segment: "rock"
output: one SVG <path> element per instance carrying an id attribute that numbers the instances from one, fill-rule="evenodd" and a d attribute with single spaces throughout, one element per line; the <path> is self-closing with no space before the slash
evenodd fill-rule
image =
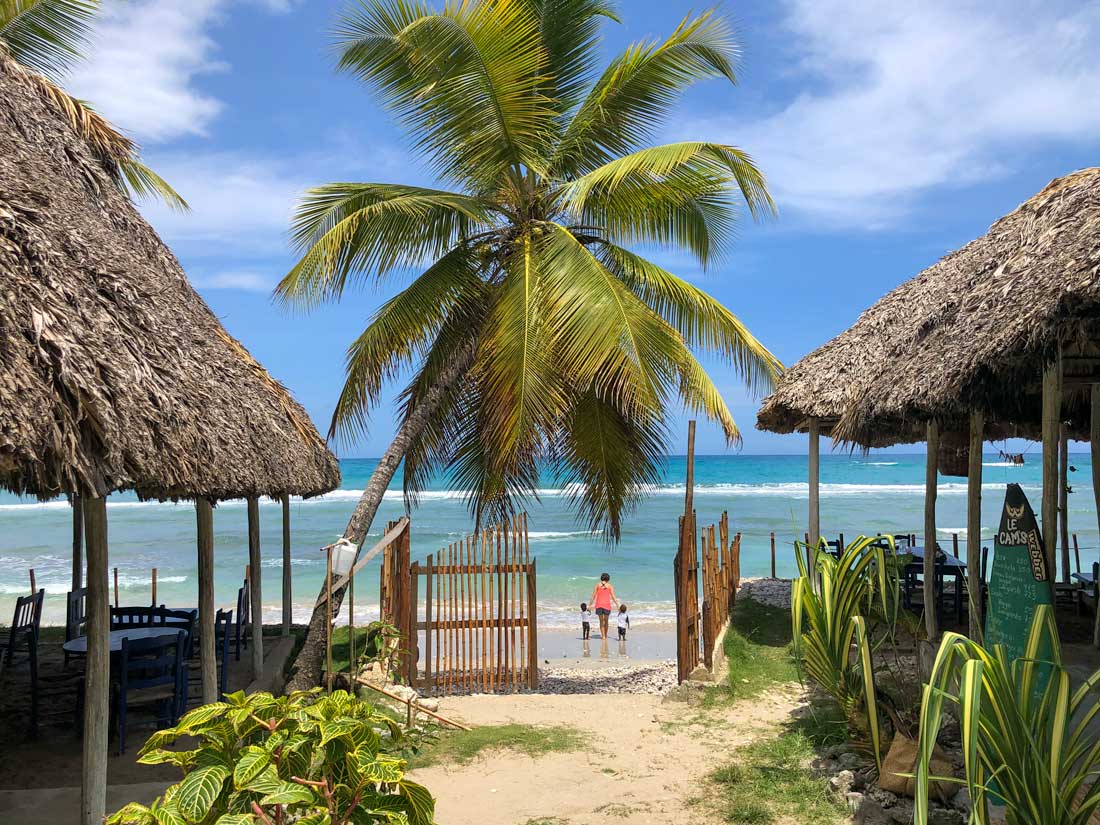
<path id="1" fill-rule="evenodd" d="M 965 825 L 967 820 L 959 811 L 949 808 L 933 806 L 929 808 L 928 825 Z"/>
<path id="2" fill-rule="evenodd" d="M 686 681 L 685 682 L 666 691 L 662 700 L 664 702 L 680 702 L 693 703 L 701 701 L 704 695 L 706 687 L 705 683 Z"/>
<path id="3" fill-rule="evenodd" d="M 843 770 L 838 773 L 829 779 L 829 788 L 840 797 L 844 797 L 852 790 L 854 779 L 854 775 L 852 771 L 848 770 Z"/>
<path id="4" fill-rule="evenodd" d="M 859 767 L 862 760 L 858 755 L 852 752 L 847 752 L 840 755 L 838 759 L 838 764 L 844 769 L 853 770 Z"/>
<path id="5" fill-rule="evenodd" d="M 883 808 L 888 809 L 894 807 L 898 802 L 898 797 L 893 793 L 874 786 L 873 788 L 869 790 L 867 795 Z"/>
<path id="6" fill-rule="evenodd" d="M 418 701 L 419 708 L 433 712 L 437 712 L 439 707 L 439 703 L 437 699 L 431 698 L 423 698 Z"/>
<path id="7" fill-rule="evenodd" d="M 687 678 L 689 681 L 696 682 L 713 682 L 714 680 L 710 670 L 703 665 L 699 665 L 691 671 Z"/>
<path id="8" fill-rule="evenodd" d="M 903 798 L 898 798 L 895 805 L 888 810 L 889 818 L 900 825 L 911 825 L 913 818 L 913 801 Z"/>
<path id="9" fill-rule="evenodd" d="M 964 787 L 953 797 L 950 804 L 957 810 L 961 812 L 968 818 L 972 808 L 972 800 L 968 788 Z"/>
<path id="10" fill-rule="evenodd" d="M 864 803 L 864 794 L 857 792 L 848 792 L 845 796 L 845 800 L 850 811 L 855 814 L 859 812 Z"/>

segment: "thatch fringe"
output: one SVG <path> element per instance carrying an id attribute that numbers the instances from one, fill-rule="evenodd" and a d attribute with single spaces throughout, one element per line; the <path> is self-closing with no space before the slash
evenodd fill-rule
<path id="1" fill-rule="evenodd" d="M 991 423 L 989 437 L 1036 436 L 1040 421 L 1040 379 L 1043 363 L 1062 352 L 1086 361 L 1095 356 L 1100 367 L 1100 351 L 1093 346 L 1100 330 L 1100 169 L 1090 167 L 1058 179 L 991 227 L 990 231 L 903 284 L 862 314 L 852 327 L 792 367 L 759 411 L 757 427 L 778 432 L 793 432 L 809 415 L 831 420 L 834 440 L 869 447 L 922 440 L 926 422 L 935 418 L 946 431 L 965 429 L 970 409 L 982 409 Z M 1087 430 L 1087 407 L 1080 393 L 1071 392 L 1063 412 L 1075 432 Z"/>
<path id="2" fill-rule="evenodd" d="M 338 465 L 302 408 L 225 330 L 187 281 L 177 261 L 114 184 L 103 153 L 123 152 L 123 143 L 89 145 L 86 130 L 78 129 L 47 87 L 9 59 L 0 56 L 0 404 L 0 487 L 45 497 L 72 491 L 100 495 L 116 489 L 135 489 L 142 497 L 223 499 L 250 495 L 319 494 L 339 485 Z"/>

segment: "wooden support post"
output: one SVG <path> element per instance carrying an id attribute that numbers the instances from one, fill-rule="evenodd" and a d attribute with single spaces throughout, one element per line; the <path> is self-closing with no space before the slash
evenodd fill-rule
<path id="1" fill-rule="evenodd" d="M 928 640 L 934 642 L 938 640 L 939 634 L 936 598 L 935 564 L 936 560 L 936 503 L 938 488 L 938 467 L 939 427 L 937 422 L 933 420 L 927 424 L 927 445 L 924 532 L 924 558 L 923 562 L 925 622 Z"/>
<path id="2" fill-rule="evenodd" d="M 1058 511 L 1060 532 L 1059 536 L 1061 569 L 1061 581 L 1066 584 L 1070 583 L 1071 568 L 1070 562 L 1068 518 L 1068 431 L 1064 422 L 1059 424 L 1059 473 L 1058 496 Z"/>
<path id="3" fill-rule="evenodd" d="M 290 502 L 289 494 L 285 494 L 282 498 L 282 635 L 288 637 L 291 633 L 292 615 L 292 576 L 291 553 Z"/>
<path id="4" fill-rule="evenodd" d="M 249 590 L 250 598 L 250 614 L 252 633 L 251 657 L 252 661 L 252 675 L 255 680 L 262 675 L 264 658 L 263 641 L 262 569 L 261 560 L 258 497 L 252 496 L 247 499 L 248 542 L 249 548 L 249 563 L 252 573 Z"/>
<path id="5" fill-rule="evenodd" d="M 1057 359 L 1044 367 L 1042 382 L 1042 476 L 1041 529 L 1045 550 L 1048 575 L 1053 592 L 1057 576 L 1056 553 L 1057 536 L 1058 460 L 1059 422 L 1061 403 L 1061 361 Z"/>
<path id="6" fill-rule="evenodd" d="M 770 534 L 771 565 L 771 578 L 776 579 L 776 551 L 775 534 L 773 530 Z"/>
<path id="7" fill-rule="evenodd" d="M 333 628 L 332 611 L 332 546 L 326 548 L 326 600 L 329 612 L 329 619 L 326 623 L 326 670 L 325 675 L 327 692 L 331 693 L 333 680 L 332 633 Z"/>
<path id="8" fill-rule="evenodd" d="M 217 657 L 214 584 L 214 544 L 212 503 L 207 499 L 199 497 L 195 501 L 196 513 L 198 565 L 198 590 L 201 690 L 203 704 L 218 701 Z"/>
<path id="9" fill-rule="evenodd" d="M 151 606 L 157 606 L 157 568 L 153 566 L 151 573 Z"/>
<path id="10" fill-rule="evenodd" d="M 95 496 L 84 501 L 84 518 L 87 567 L 86 632 L 88 640 L 85 667 L 81 816 L 81 825 L 102 825 L 106 810 L 106 790 L 107 782 L 110 662 L 110 626 L 108 576 L 108 541 L 106 499 Z"/>
<path id="11" fill-rule="evenodd" d="M 983 627 L 981 581 L 981 509 L 982 487 L 982 447 L 984 443 L 984 412 L 975 409 L 970 416 L 970 426 L 967 495 L 967 570 L 969 601 L 969 637 L 980 643 L 983 638 Z"/>
<path id="12" fill-rule="evenodd" d="M 813 416 L 809 421 L 809 476 L 808 480 L 809 490 L 809 505 L 808 522 L 809 544 L 816 547 L 820 541 L 821 537 L 819 490 L 820 470 L 820 420 Z M 814 558 L 811 554 L 811 565 Z"/>
<path id="13" fill-rule="evenodd" d="M 82 584 L 83 558 L 83 503 L 80 495 L 76 493 L 71 495 L 72 517 L 72 565 L 71 590 L 75 591 L 81 588 Z"/>
<path id="14" fill-rule="evenodd" d="M 115 608 L 119 607 L 119 590 L 118 569 L 116 566 L 113 570 L 113 581 L 114 603 Z"/>
<path id="15" fill-rule="evenodd" d="M 1091 406 L 1090 417 L 1090 448 L 1091 470 L 1095 505 L 1099 525 L 1100 523 L 1100 384 L 1093 384 L 1091 388 L 1090 401 Z M 1100 599 L 1095 606 L 1094 646 L 1100 649 Z"/>
<path id="16" fill-rule="evenodd" d="M 31 596 L 37 592 L 37 586 L 35 573 L 33 568 L 29 568 L 29 572 L 30 590 Z"/>
<path id="17" fill-rule="evenodd" d="M 433 636 L 434 632 L 432 627 L 433 613 L 433 579 L 435 568 L 433 555 L 429 555 L 426 560 L 425 611 L 425 633 L 424 680 L 428 690 L 434 694 L 434 685 L 435 673 L 432 666 L 433 644 Z M 414 616 L 413 633 L 417 633 Z"/>
<path id="18" fill-rule="evenodd" d="M 528 619 L 529 623 L 528 678 L 529 678 L 528 687 L 533 690 L 538 688 L 538 658 L 537 623 L 536 558 L 530 558 L 528 565 L 527 586 Z"/>

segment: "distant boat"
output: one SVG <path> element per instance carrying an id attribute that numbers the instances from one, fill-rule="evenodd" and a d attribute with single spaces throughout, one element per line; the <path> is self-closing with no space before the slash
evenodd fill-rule
<path id="1" fill-rule="evenodd" d="M 1011 464 L 1023 466 L 1025 463 L 1024 455 L 1022 453 L 1010 454 L 1000 450 L 998 452 L 1001 459 Z"/>

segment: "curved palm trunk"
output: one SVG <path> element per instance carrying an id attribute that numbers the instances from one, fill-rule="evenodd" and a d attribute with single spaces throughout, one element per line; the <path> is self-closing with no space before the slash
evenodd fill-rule
<path id="1" fill-rule="evenodd" d="M 471 345 L 461 352 L 440 376 L 438 383 L 427 392 L 424 398 L 404 421 L 380 460 L 355 508 L 342 536 L 354 543 L 360 551 L 385 493 L 409 447 L 420 433 L 429 419 L 436 413 L 447 389 L 467 371 L 473 359 L 475 348 Z M 303 645 L 293 665 L 293 674 L 286 686 L 286 691 L 307 690 L 320 684 L 325 653 L 326 622 L 331 622 L 331 617 L 338 614 L 347 587 L 342 587 L 333 591 L 331 613 L 326 603 L 314 608 Z M 318 596 L 324 596 L 323 584 Z"/>

